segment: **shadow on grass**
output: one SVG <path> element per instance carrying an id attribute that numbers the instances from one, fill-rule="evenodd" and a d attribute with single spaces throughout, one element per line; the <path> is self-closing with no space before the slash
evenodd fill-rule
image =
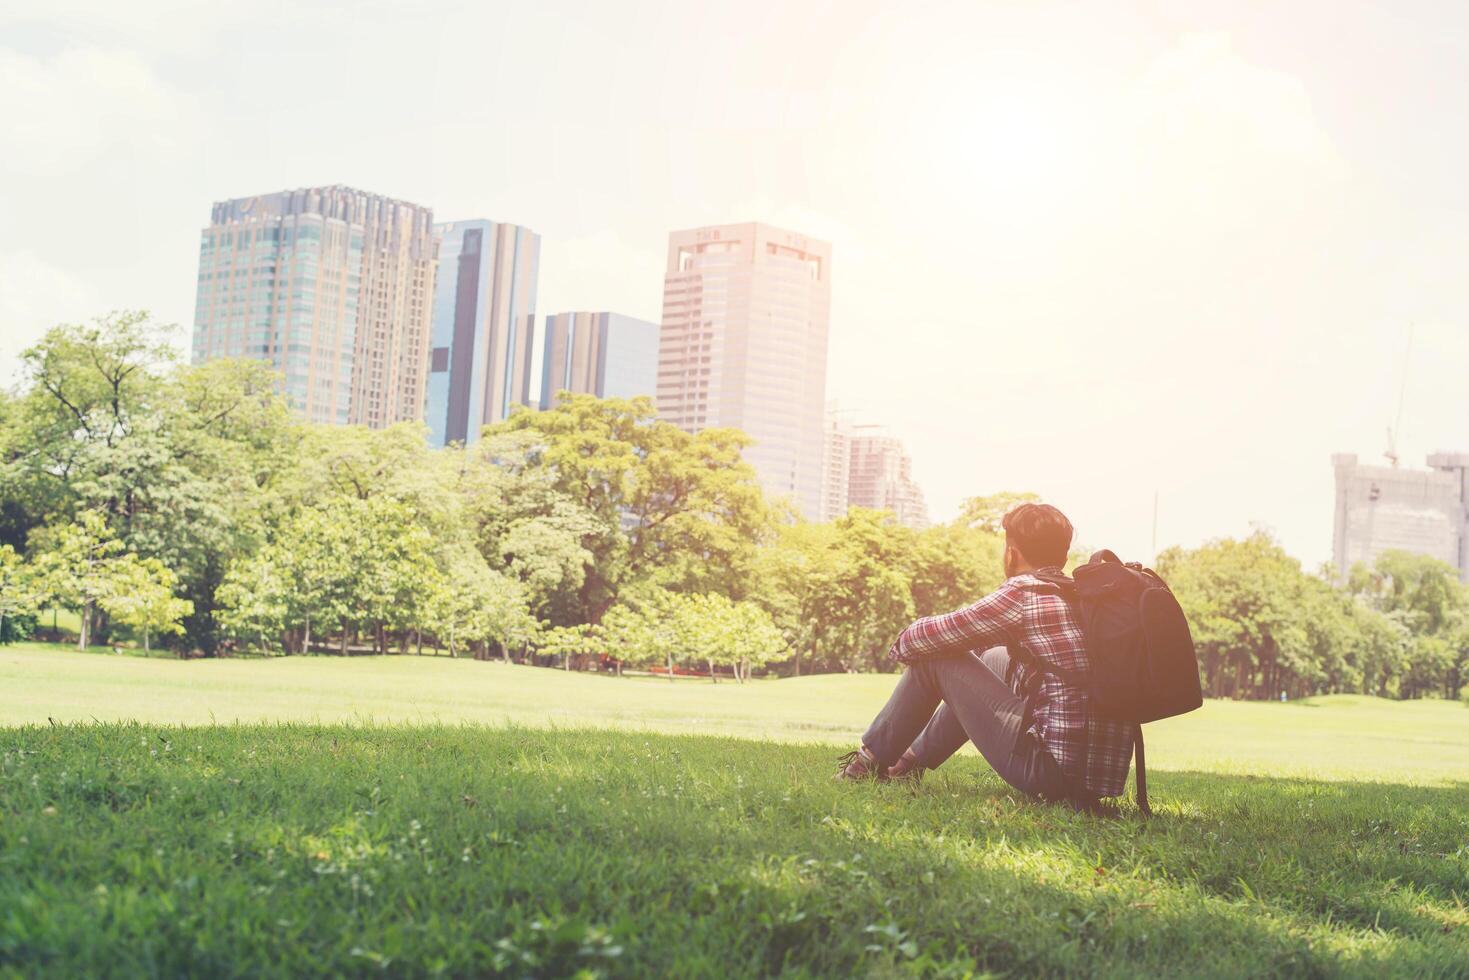
<path id="1" fill-rule="evenodd" d="M 0 947 L 24 964 L 102 973 L 148 966 L 156 972 L 365 972 L 364 950 L 409 972 L 494 973 L 504 942 L 530 956 L 550 957 L 547 923 L 608 929 L 622 952 L 601 966 L 616 975 L 744 975 L 995 970 L 1053 974 L 1452 975 L 1469 954 L 1462 896 L 1469 892 L 1469 785 L 1418 787 L 1176 772 L 1153 773 L 1156 819 L 1096 819 L 1023 801 L 976 759 L 957 759 L 920 788 L 830 783 L 830 748 L 694 736 L 505 729 L 258 726 L 177 729 L 130 725 L 77 725 L 2 731 L 0 904 L 23 910 L 0 927 Z"/>

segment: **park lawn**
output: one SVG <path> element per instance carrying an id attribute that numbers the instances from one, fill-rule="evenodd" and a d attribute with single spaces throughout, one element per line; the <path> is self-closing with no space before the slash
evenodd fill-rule
<path id="1" fill-rule="evenodd" d="M 1301 705 L 1219 705 L 1149 729 L 1156 818 L 1097 819 L 1023 801 L 970 752 L 912 789 L 828 781 L 834 740 L 845 744 L 891 686 L 892 677 L 821 677 L 738 686 L 570 675 L 524 667 L 410 658 L 310 659 L 175 663 L 33 647 L 0 649 L 0 799 L 0 975 L 568 975 L 580 969 L 611 976 L 932 975 L 1469 976 L 1469 707 L 1332 698 Z M 1266 749 L 1287 758 L 1271 777 Z"/>
<path id="2" fill-rule="evenodd" d="M 0 647 L 0 726 L 89 720 L 187 724 L 282 721 L 441 724 L 473 723 L 633 729 L 853 745 L 888 695 L 895 675 L 828 675 L 737 684 L 703 679 L 624 678 L 444 657 L 297 657 L 187 661 L 152 659 L 39 644 Z M 1149 770 L 1204 770 L 1228 773 L 1446 785 L 1469 780 L 1469 706 L 1443 701 L 1396 702 L 1359 696 L 1331 696 L 1292 704 L 1210 701 L 1198 712 L 1147 726 Z"/>

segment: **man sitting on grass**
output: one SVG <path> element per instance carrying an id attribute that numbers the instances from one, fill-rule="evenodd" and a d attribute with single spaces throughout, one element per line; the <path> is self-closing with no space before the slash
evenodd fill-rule
<path id="1" fill-rule="evenodd" d="M 888 657 L 907 666 L 893 693 L 866 733 L 859 749 L 842 757 L 839 778 L 913 779 L 943 763 L 969 739 L 1001 778 L 1025 794 L 1048 801 L 1065 801 L 1078 808 L 1096 810 L 1099 798 L 1121 795 L 1127 777 L 1133 743 L 1133 726 L 1100 718 L 1090 711 L 1086 690 L 1054 674 L 1035 671 L 1012 661 L 1006 647 L 1022 647 L 1045 663 L 1084 675 L 1089 666 L 1085 642 L 1072 601 L 1047 584 L 1068 581 L 1063 571 L 1074 532 L 1070 521 L 1054 506 L 1025 503 L 1003 518 L 1005 581 L 996 591 L 953 613 L 919 619 L 899 634 Z"/>

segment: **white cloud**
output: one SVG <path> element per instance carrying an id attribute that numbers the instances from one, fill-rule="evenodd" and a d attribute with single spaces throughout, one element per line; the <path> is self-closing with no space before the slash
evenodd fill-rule
<path id="1" fill-rule="evenodd" d="M 1259 218 L 1296 210 L 1302 196 L 1316 200 L 1338 189 L 1347 169 L 1318 118 L 1304 84 L 1294 76 L 1246 61 L 1235 53 L 1227 34 L 1190 34 L 1153 61 L 1123 107 L 1118 123 L 1131 150 L 1125 157 L 1138 188 L 1163 205 L 1176 221 L 1197 220 L 1260 231 Z"/>
<path id="2" fill-rule="evenodd" d="M 76 321 L 95 315 L 98 309 L 97 299 L 90 289 L 63 271 L 29 252 L 20 251 L 0 254 L 0 387 L 8 387 L 17 381 L 21 353 L 40 339 L 46 330 L 60 322 Z"/>
<path id="3" fill-rule="evenodd" d="M 49 176 L 82 171 L 101 153 L 115 154 L 124 149 L 149 155 L 178 146 L 178 135 L 192 114 L 192 99 L 170 89 L 136 53 L 75 46 L 50 57 L 38 57 L 0 49 L 0 115 L 6 122 L 0 133 L 0 149 L 13 176 Z"/>

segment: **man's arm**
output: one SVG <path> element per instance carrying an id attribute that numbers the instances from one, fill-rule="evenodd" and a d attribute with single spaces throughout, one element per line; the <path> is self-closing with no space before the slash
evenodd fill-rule
<path id="1" fill-rule="evenodd" d="M 892 645 L 888 654 L 889 659 L 905 664 L 977 650 L 1004 644 L 1017 634 L 1022 624 L 1023 594 L 1019 588 L 1006 584 L 995 591 L 968 606 L 947 614 L 919 619 L 902 631 Z"/>

